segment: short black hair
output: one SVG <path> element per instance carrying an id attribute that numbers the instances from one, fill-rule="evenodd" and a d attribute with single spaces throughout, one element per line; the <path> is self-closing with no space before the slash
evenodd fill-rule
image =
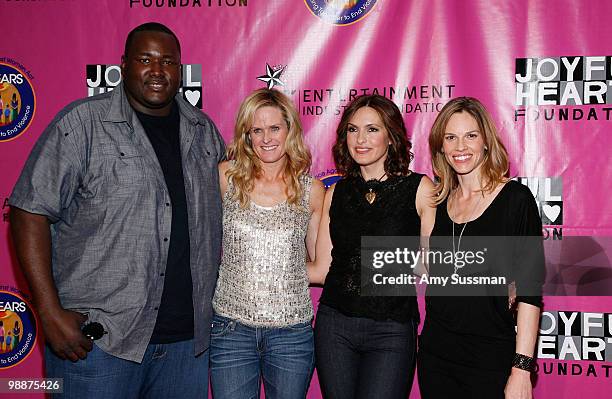
<path id="1" fill-rule="evenodd" d="M 131 31 L 129 33 L 126 39 L 124 52 L 124 56 L 127 57 L 130 48 L 133 42 L 135 34 L 139 32 L 160 32 L 165 33 L 171 35 L 175 39 L 178 49 L 180 56 L 181 52 L 180 42 L 177 37 L 173 31 L 166 26 L 160 23 L 154 22 L 148 22 L 138 26 Z"/>

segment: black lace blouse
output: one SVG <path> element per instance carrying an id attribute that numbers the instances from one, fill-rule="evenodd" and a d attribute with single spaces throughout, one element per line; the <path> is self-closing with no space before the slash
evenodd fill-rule
<path id="1" fill-rule="evenodd" d="M 423 174 L 412 173 L 407 176 L 393 176 L 377 184 L 375 201 L 371 204 L 365 198 L 369 185 L 360 177 L 347 177 L 336 184 L 330 209 L 330 235 L 333 246 L 331 266 L 325 282 L 320 302 L 350 316 L 370 318 L 376 320 L 392 320 L 400 322 L 408 322 L 412 319 L 418 320 L 418 309 L 415 295 L 395 297 L 387 296 L 360 296 L 361 278 L 361 261 L 360 257 L 362 236 L 420 236 L 420 220 L 415 203 L 417 190 Z"/>

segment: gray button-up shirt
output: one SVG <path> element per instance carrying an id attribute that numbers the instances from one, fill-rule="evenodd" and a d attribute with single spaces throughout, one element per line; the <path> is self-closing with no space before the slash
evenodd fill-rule
<path id="1" fill-rule="evenodd" d="M 109 333 L 95 343 L 106 352 L 124 359 L 140 362 L 152 335 L 162 295 L 171 228 L 172 208 L 161 167 L 143 128 L 128 102 L 122 84 L 112 92 L 74 102 L 59 113 L 43 133 L 33 149 L 9 200 L 10 205 L 32 213 L 46 215 L 51 222 L 53 275 L 63 308 L 88 313 L 90 321 L 99 321 Z M 180 142 L 187 203 L 193 288 L 195 355 L 208 349 L 212 311 L 211 304 L 221 251 L 221 201 L 217 166 L 225 152 L 224 143 L 212 121 L 177 95 L 180 114 Z"/>

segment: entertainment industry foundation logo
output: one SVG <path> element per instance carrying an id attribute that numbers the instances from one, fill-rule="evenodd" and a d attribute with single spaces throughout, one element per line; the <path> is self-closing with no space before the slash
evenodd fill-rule
<path id="1" fill-rule="evenodd" d="M 542 221 L 544 239 L 562 240 L 563 210 L 563 180 L 561 176 L 556 177 L 516 177 L 517 181 L 527 186 L 533 194 L 537 204 Z"/>
<path id="2" fill-rule="evenodd" d="M 601 120 L 610 120 L 612 116 L 612 56 L 556 56 L 537 58 L 517 58 L 515 65 L 515 103 L 514 118 L 515 122 L 522 120 L 532 121 Z"/>
<path id="3" fill-rule="evenodd" d="M 377 0 L 304 0 L 305 4 L 314 15 L 326 22 L 337 25 L 349 25 L 359 21 L 369 14 L 376 4 Z"/>
<path id="4" fill-rule="evenodd" d="M 88 97 L 98 94 L 113 90 L 121 81 L 121 70 L 119 65 L 109 64 L 90 64 L 86 66 L 86 73 L 87 93 Z M 196 107 L 202 109 L 202 68 L 201 64 L 182 64 L 182 81 L 178 91 L 183 94 L 183 98 Z"/>
<path id="5" fill-rule="evenodd" d="M 455 94 L 456 84 L 444 83 L 413 85 L 383 86 L 354 87 L 301 88 L 291 87 L 291 81 L 282 78 L 288 69 L 288 65 L 266 63 L 265 73 L 255 78 L 265 83 L 268 89 L 277 88 L 293 99 L 299 114 L 303 116 L 341 115 L 351 102 L 360 95 L 381 95 L 393 101 L 398 107 L 400 112 L 411 115 L 428 113 L 435 114 L 440 112 L 443 107 Z"/>
<path id="6" fill-rule="evenodd" d="M 17 289 L 7 286 L 0 286 L 0 370 L 9 368 L 15 366 L 25 360 L 35 347 L 37 334 L 37 325 L 35 317 L 31 307 L 26 300 L 19 295 Z"/>
<path id="7" fill-rule="evenodd" d="M 454 95 L 456 85 L 447 83 L 435 84 L 386 86 L 360 87 L 347 87 L 307 88 L 292 91 L 288 94 L 296 97 L 296 103 L 299 113 L 303 116 L 319 116 L 328 114 L 341 115 L 345 108 L 358 96 L 376 94 L 386 97 L 396 104 L 402 113 L 411 115 L 431 113 L 438 113 L 442 108 Z"/>
<path id="8" fill-rule="evenodd" d="M 35 94 L 30 80 L 32 76 L 21 64 L 9 58 L 2 57 L 0 60 L 0 142 L 4 142 L 12 140 L 16 138 L 26 131 L 34 117 L 35 107 Z"/>
<path id="9" fill-rule="evenodd" d="M 285 82 L 280 79 L 284 71 L 286 66 L 280 65 L 276 65 L 271 67 L 267 62 L 266 64 L 266 70 L 265 74 L 257 77 L 257 79 L 266 83 L 268 89 L 272 89 L 276 86 L 284 86 Z"/>
<path id="10" fill-rule="evenodd" d="M 584 375 L 592 377 L 610 377 L 612 364 L 602 364 L 612 362 L 612 313 L 565 311 L 543 311 L 541 315 L 537 358 L 539 358 L 538 369 L 545 374 L 570 375 Z M 571 363 L 571 361 L 590 361 L 599 363 Z M 553 359 L 560 362 L 552 362 Z"/>

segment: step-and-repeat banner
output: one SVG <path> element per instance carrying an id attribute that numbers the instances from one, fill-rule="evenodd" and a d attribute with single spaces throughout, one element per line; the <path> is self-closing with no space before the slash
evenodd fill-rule
<path id="1" fill-rule="evenodd" d="M 195 0 L 0 0 L 0 106 L 0 196 L 2 203 L 0 226 L 0 315 L 6 336 L 18 337 L 0 345 L 0 377 L 43 377 L 42 352 L 44 337 L 29 306 L 27 286 L 20 272 L 10 242 L 7 200 L 27 156 L 39 135 L 59 110 L 73 100 L 112 90 L 121 80 L 119 64 L 127 32 L 146 21 L 163 22 L 176 32 L 182 44 L 183 78 L 181 91 L 186 99 L 212 117 L 228 142 L 239 103 L 252 90 L 265 86 L 282 90 L 293 99 L 303 122 L 307 142 L 313 153 L 312 174 L 327 183 L 337 180 L 330 151 L 341 112 L 355 96 L 376 92 L 393 100 L 402 111 L 414 146 L 414 170 L 432 175 L 426 139 L 436 114 L 449 99 L 460 95 L 480 98 L 493 114 L 511 158 L 511 174 L 530 187 L 540 207 L 549 257 L 547 284 L 555 296 L 546 296 L 539 338 L 536 398 L 607 398 L 612 377 L 612 297 L 586 296 L 612 284 L 605 236 L 612 236 L 612 203 L 607 200 L 612 173 L 609 148 L 612 111 L 612 23 L 612 3 L 606 1 L 532 0 Z M 315 374 L 308 398 L 321 397 Z M 416 382 L 411 397 L 419 398 Z M 312 290 L 315 301 L 320 292 Z"/>

